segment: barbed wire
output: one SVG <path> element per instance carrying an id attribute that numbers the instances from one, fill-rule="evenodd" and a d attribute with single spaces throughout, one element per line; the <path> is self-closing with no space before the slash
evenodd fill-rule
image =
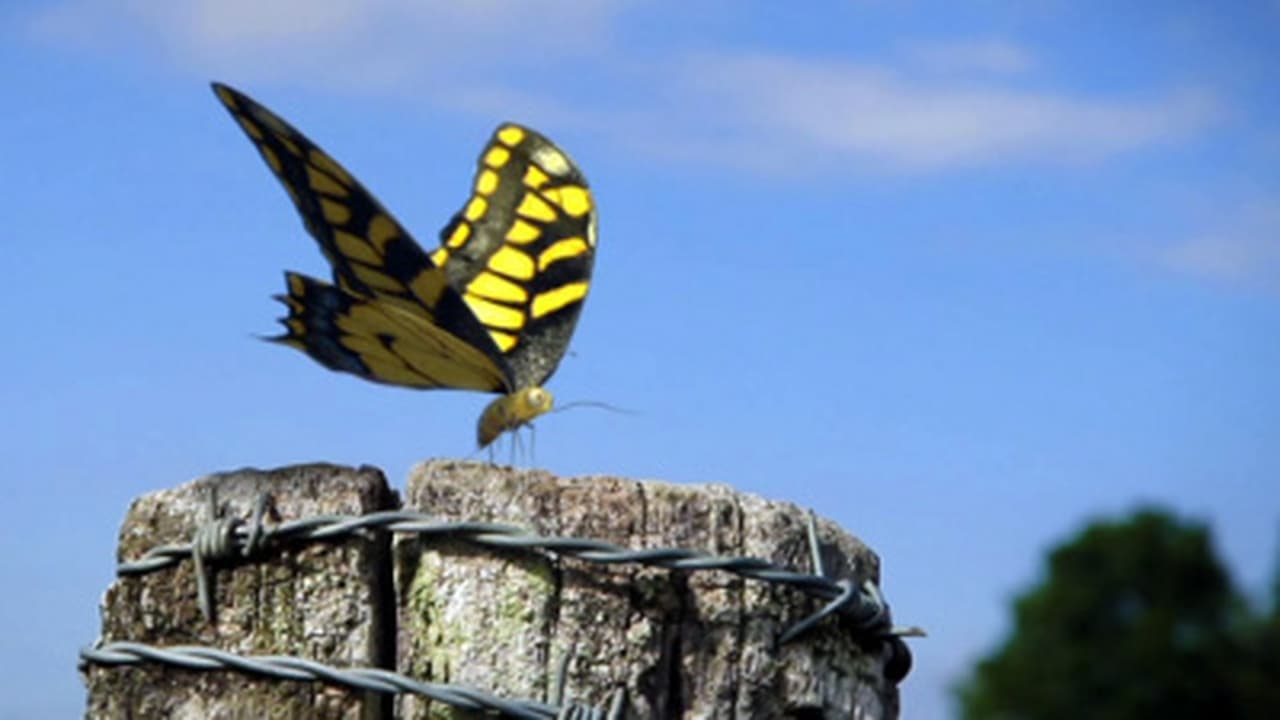
<path id="1" fill-rule="evenodd" d="M 135 642 L 110 642 L 95 648 L 83 648 L 80 653 L 81 663 L 108 666 L 136 665 L 154 663 L 190 670 L 208 671 L 229 670 L 276 679 L 296 681 L 317 681 L 353 689 L 395 694 L 415 694 L 468 711 L 495 713 L 499 716 L 519 720 L 621 720 L 625 711 L 626 697 L 623 687 L 615 691 L 609 709 L 575 703 L 563 704 L 564 670 L 557 679 L 557 705 L 527 700 L 510 700 L 472 687 L 419 681 L 386 669 L 366 667 L 340 668 L 315 661 L 286 655 L 242 655 L 207 646 L 190 645 L 161 647 Z"/>
<path id="2" fill-rule="evenodd" d="M 188 558 L 201 558 L 196 562 L 203 568 L 205 561 L 247 556 L 270 542 L 293 543 L 339 540 L 376 531 L 413 534 L 426 539 L 453 539 L 488 548 L 515 549 L 546 552 L 604 565 L 637 564 L 677 571 L 724 571 L 749 579 L 788 586 L 827 602 L 820 610 L 792 626 L 779 637 L 780 645 L 791 641 L 837 612 L 851 621 L 856 632 L 869 636 L 915 634 L 917 630 L 896 631 L 889 626 L 888 606 L 875 583 L 866 579 L 860 584 L 850 578 L 836 579 L 827 576 L 822 568 L 815 519 L 809 516 L 809 542 L 817 574 L 806 574 L 782 568 L 760 558 L 741 556 L 719 556 L 701 551 L 673 547 L 634 550 L 591 538 L 544 536 L 515 525 L 472 521 L 442 521 L 418 511 L 381 511 L 360 515 L 323 514 L 264 527 L 261 498 L 250 525 L 238 520 L 211 520 L 196 532 L 196 542 L 161 545 L 151 549 L 138 559 L 117 565 L 118 576 L 142 575 L 175 565 Z M 211 605 L 211 594 L 201 573 L 201 606 Z"/>

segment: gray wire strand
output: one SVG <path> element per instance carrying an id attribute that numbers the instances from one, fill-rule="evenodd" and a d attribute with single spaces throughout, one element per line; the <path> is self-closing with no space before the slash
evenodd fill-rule
<path id="1" fill-rule="evenodd" d="M 848 581 L 783 569 L 759 558 L 736 556 L 715 556 L 704 552 L 680 548 L 659 548 L 632 550 L 599 540 L 586 538 L 541 536 L 515 525 L 471 521 L 445 522 L 416 511 L 380 511 L 359 516 L 328 514 L 289 521 L 260 531 L 262 545 L 273 540 L 283 542 L 333 541 L 377 529 L 399 533 L 410 533 L 426 539 L 448 538 L 490 548 L 517 549 L 555 553 L 603 565 L 633 563 L 679 571 L 721 570 L 747 578 L 791 587 L 829 602 L 827 606 L 782 635 L 790 642 L 826 616 L 838 611 L 852 620 L 859 632 L 880 636 L 887 630 L 888 612 L 882 597 L 869 580 L 859 587 Z M 137 560 L 118 564 L 118 576 L 140 575 L 173 566 L 192 555 L 192 544 L 165 544 L 151 549 Z M 251 532 L 259 532 L 242 526 L 234 528 L 236 543 L 243 548 Z"/>
<path id="2" fill-rule="evenodd" d="M 183 669 L 200 671 L 229 670 L 276 679 L 295 681 L 317 681 L 358 690 L 367 690 L 391 694 L 415 694 L 465 710 L 492 713 L 518 720 L 555 720 L 559 718 L 610 719 L 621 718 L 625 708 L 625 694 L 621 689 L 615 693 L 608 715 L 604 709 L 575 703 L 561 706 L 527 700 L 506 699 L 472 687 L 419 681 L 385 669 L 364 667 L 340 668 L 301 658 L 281 655 L 259 656 L 241 655 L 210 647 L 193 645 L 160 647 L 134 642 L 111 642 L 95 648 L 85 648 L 80 651 L 81 662 L 109 666 L 157 663 Z"/>

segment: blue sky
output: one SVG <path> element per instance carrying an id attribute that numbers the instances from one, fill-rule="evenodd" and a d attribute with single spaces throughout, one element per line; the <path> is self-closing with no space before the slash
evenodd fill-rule
<path id="1" fill-rule="evenodd" d="M 1209 522 L 1238 582 L 1259 592 L 1272 571 L 1280 528 L 1280 113 L 1275 91 L 1280 4 L 1056 2 L 836 2 L 798 6 L 764 2 L 410 2 L 195 0 L 71 0 L 0 9 L 0 77 L 8 99 L 0 116 L 0 202 L 9 272 L 0 294 L 11 321 L 0 368 L 0 417 L 9 465 L 0 570 L 19 592 L 0 597 L 8 659 L 0 680 L 0 717 L 67 716 L 82 709 L 74 652 L 97 636 L 96 604 L 112 576 L 116 531 L 132 497 L 216 470 L 320 460 L 381 465 L 397 485 L 417 460 L 469 454 L 483 395 L 385 389 L 325 371 L 299 354 L 252 339 L 274 331 L 284 268 L 325 276 L 323 260 L 265 166 L 207 89 L 212 78 L 240 87 L 299 126 L 362 179 L 425 245 L 466 197 L 476 153 L 499 120 L 522 120 L 552 136 L 583 166 L 599 201 L 601 240 L 593 289 L 570 352 L 549 386 L 562 401 L 597 400 L 638 411 L 634 416 L 579 409 L 539 421 L 536 463 L 560 474 L 604 473 L 681 482 L 718 482 L 815 507 L 869 542 L 884 558 L 884 587 L 899 621 L 927 627 L 904 691 L 905 718 L 947 718 L 946 687 L 1005 631 L 1008 599 L 1039 576 L 1041 553 L 1095 516 L 1155 501 Z"/>

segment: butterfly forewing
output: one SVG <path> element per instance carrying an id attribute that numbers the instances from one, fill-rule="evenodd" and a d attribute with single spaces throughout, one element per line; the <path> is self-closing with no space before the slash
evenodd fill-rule
<path id="1" fill-rule="evenodd" d="M 333 269 L 335 286 L 292 274 L 288 276 L 289 295 L 282 297 L 290 309 L 286 334 L 278 339 L 303 350 L 325 366 L 381 382 L 416 387 L 450 387 L 502 391 L 514 390 L 512 371 L 473 311 L 451 284 L 442 266 L 433 262 L 405 230 L 349 172 L 291 125 L 248 97 L 225 85 L 213 84 L 216 94 L 244 130 L 288 193 L 310 234 L 317 240 Z"/>
<path id="2" fill-rule="evenodd" d="M 589 288 L 596 246 L 596 205 L 584 176 L 568 155 L 535 130 L 508 123 L 499 127 L 480 156 L 471 197 L 441 233 L 441 245 L 430 258 L 442 268 L 511 369 L 516 388 L 540 385 L 553 373 L 565 351 Z"/>

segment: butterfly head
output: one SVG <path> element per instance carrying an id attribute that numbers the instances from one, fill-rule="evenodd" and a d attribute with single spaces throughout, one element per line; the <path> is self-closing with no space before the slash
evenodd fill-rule
<path id="1" fill-rule="evenodd" d="M 477 445 L 482 448 L 488 445 L 504 432 L 518 428 L 528 423 L 537 417 L 550 411 L 555 403 L 552 393 L 539 386 L 530 386 L 495 399 L 484 409 L 477 426 Z"/>

